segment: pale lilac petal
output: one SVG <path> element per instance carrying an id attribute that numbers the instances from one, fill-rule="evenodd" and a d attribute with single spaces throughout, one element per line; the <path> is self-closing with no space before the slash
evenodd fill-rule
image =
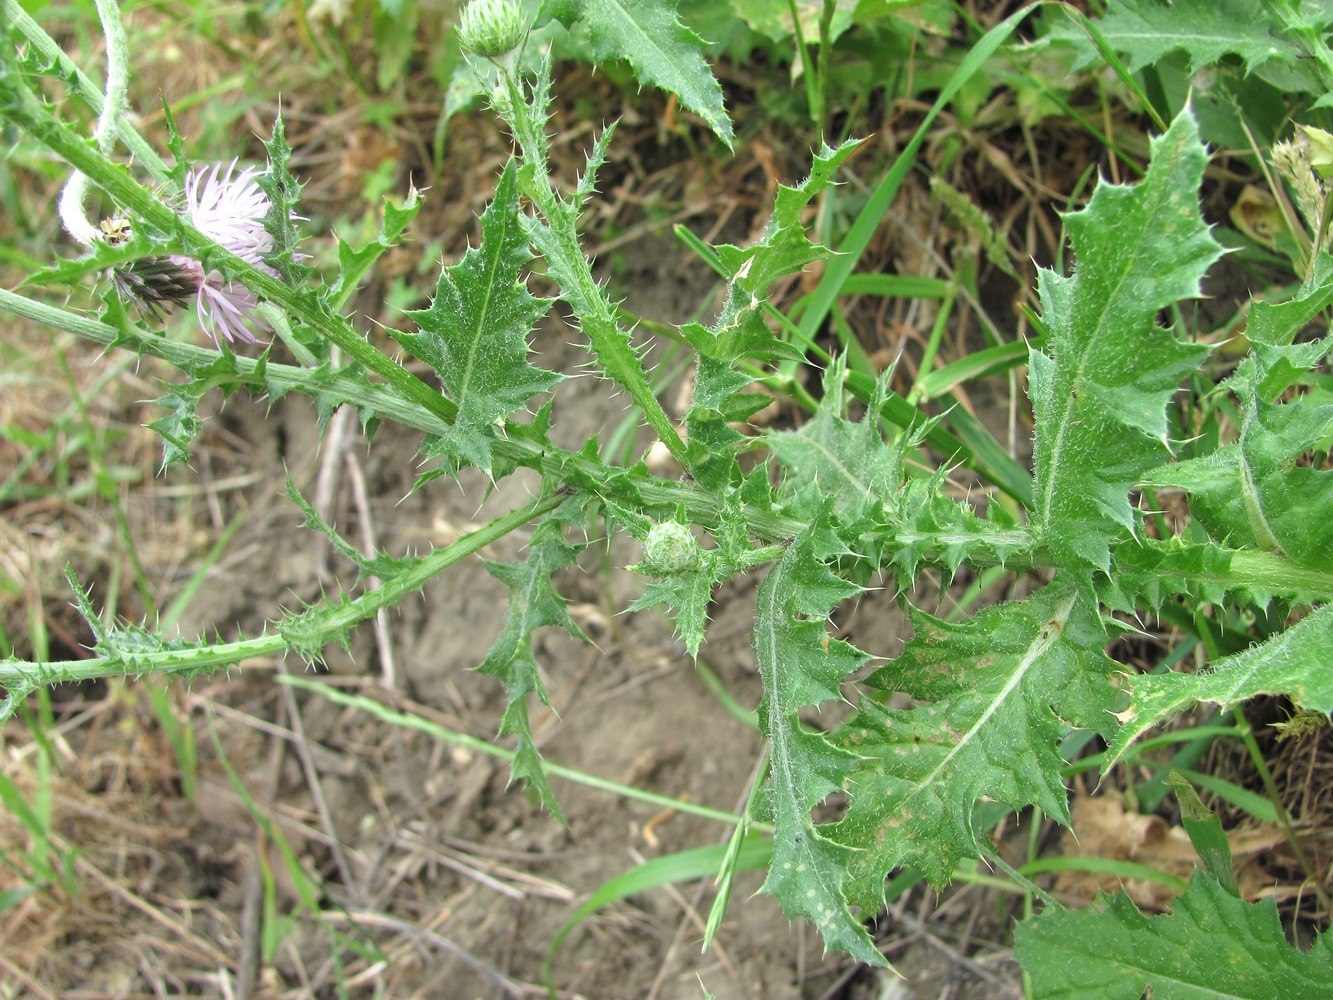
<path id="1" fill-rule="evenodd" d="M 238 283 L 224 282 L 218 272 L 212 272 L 199 286 L 197 311 L 201 324 L 217 345 L 220 335 L 230 342 L 261 343 L 251 330 L 256 328 L 271 334 L 272 329 L 268 322 L 256 312 L 258 301 L 253 292 Z"/>
<path id="2" fill-rule="evenodd" d="M 251 263 L 258 263 L 262 256 L 272 250 L 272 236 L 264 229 L 264 220 L 270 206 L 269 200 L 257 183 L 254 168 L 246 168 L 238 174 L 234 173 L 236 163 L 226 165 L 216 164 L 210 169 L 193 171 L 188 175 L 185 187 L 187 216 L 194 226 L 227 249 Z"/>

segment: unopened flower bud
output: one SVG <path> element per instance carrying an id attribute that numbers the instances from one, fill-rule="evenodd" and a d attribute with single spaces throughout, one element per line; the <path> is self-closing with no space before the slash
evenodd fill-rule
<path id="1" fill-rule="evenodd" d="M 523 38 L 526 25 L 521 5 L 515 0 L 471 0 L 462 11 L 459 27 L 460 42 L 464 50 L 477 55 L 492 58 L 502 56 L 516 47 Z"/>
<path id="2" fill-rule="evenodd" d="M 703 551 L 688 525 L 673 521 L 667 521 L 655 525 L 650 529 L 644 543 L 644 557 L 638 568 L 653 575 L 669 575 L 686 572 L 699 568 L 702 562 Z"/>

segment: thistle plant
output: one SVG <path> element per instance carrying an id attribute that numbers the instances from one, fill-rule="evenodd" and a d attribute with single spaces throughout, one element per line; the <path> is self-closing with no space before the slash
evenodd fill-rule
<path id="1" fill-rule="evenodd" d="M 422 489 L 471 466 L 497 482 L 522 467 L 541 474 L 536 497 L 457 541 L 419 556 L 361 555 L 290 488 L 309 525 L 374 582 L 275 619 L 266 634 L 230 642 L 169 640 L 135 624 L 104 625 L 72 573 L 70 582 L 97 641 L 88 660 L 0 663 L 4 716 L 41 684 L 153 673 L 190 678 L 252 656 L 290 652 L 313 662 L 355 627 L 497 539 L 524 528 L 530 535 L 522 562 L 485 564 L 514 594 L 502 633 L 478 669 L 502 683 L 509 701 L 497 734 L 514 745 L 513 770 L 558 818 L 560 807 L 527 722 L 531 699 L 547 700 L 531 638 L 546 626 L 582 636 L 552 576 L 575 561 L 597 517 L 643 544 L 633 570 L 652 581 L 633 608 L 663 607 L 691 657 L 707 642 L 707 607 L 719 585 L 742 572 L 761 575 L 752 638 L 768 764 L 719 878 L 727 886 L 746 833 L 761 830 L 773 843 L 764 891 L 817 928 L 827 945 L 875 966 L 886 964 L 872 933 L 891 873 L 909 868 L 941 888 L 968 859 L 984 858 L 1050 905 L 1019 932 L 1019 950 L 1041 995 L 1077 995 L 1073 960 L 1049 958 L 1104 934 L 1126 997 L 1185 970 L 1210 989 L 1251 982 L 1269 952 L 1322 988 L 1333 984 L 1333 966 L 1289 950 L 1264 911 L 1198 875 L 1168 927 L 1117 901 L 1070 916 L 992 850 L 985 818 L 996 804 L 1069 822 L 1064 751 L 1071 732 L 1096 734 L 1108 769 L 1148 729 L 1199 703 L 1229 708 L 1259 694 L 1284 695 L 1311 712 L 1333 712 L 1326 651 L 1333 646 L 1333 474 L 1296 461 L 1333 435 L 1333 406 L 1307 403 L 1304 393 L 1330 342 L 1297 336 L 1333 303 L 1333 258 L 1317 251 L 1310 275 L 1285 302 L 1251 304 L 1245 361 L 1219 386 L 1206 366 L 1213 349 L 1158 320 L 1192 298 L 1223 249 L 1199 211 L 1199 192 L 1209 155 L 1188 108 L 1155 137 L 1141 181 L 1098 184 L 1086 206 L 1065 216 L 1076 268 L 1039 274 L 1041 340 L 1014 357 L 1027 365 L 1036 460 L 1030 477 L 958 414 L 932 416 L 838 355 L 825 358 L 812 414 L 797 426 L 762 431 L 748 421 L 774 391 L 794 392 L 790 370 L 819 358 L 813 340 L 766 301 L 773 284 L 832 254 L 806 234 L 805 213 L 835 182 L 859 144 L 821 145 L 803 182 L 779 188 L 768 223 L 754 243 L 707 248 L 727 287 L 716 317 L 677 328 L 694 361 L 693 396 L 678 419 L 660 403 L 643 350 L 593 272 L 578 230 L 615 132 L 601 133 L 573 190 L 560 190 L 549 172 L 551 63 L 514 58 L 531 28 L 506 0 L 477 0 L 463 12 L 463 42 L 514 144 L 481 220 L 481 242 L 440 273 L 431 301 L 394 338 L 438 377 L 439 390 L 375 347 L 346 310 L 353 291 L 412 225 L 420 194 L 386 204 L 378 237 L 358 247 L 339 241 L 337 269 L 317 284 L 302 252 L 297 183 L 280 119 L 274 126 L 266 171 L 172 167 L 181 210 L 106 149 L 88 143 L 41 97 L 36 80 L 60 76 L 40 28 L 24 16 L 8 23 L 22 57 L 0 71 L 3 117 L 106 192 L 128 224 L 42 277 L 53 282 L 89 281 L 103 272 L 153 320 L 165 306 L 190 302 L 217 350 L 168 344 L 110 297 L 97 320 L 8 290 L 0 306 L 79 335 L 167 358 L 185 377 L 164 396 L 164 463 L 189 456 L 198 398 L 218 385 L 310 394 L 325 419 L 340 406 L 421 431 Z M 674 476 L 605 462 L 596 444 L 564 450 L 550 435 L 561 416 L 563 375 L 535 365 L 527 338 L 555 303 L 529 290 L 527 271 L 537 259 L 586 340 L 589 364 L 623 391 L 642 424 L 679 465 Z M 956 621 L 910 607 L 912 634 L 896 657 L 877 660 L 831 633 L 828 619 L 876 578 L 903 597 L 928 570 L 950 578 L 963 568 L 1033 574 L 1035 593 Z M 584 24 L 602 58 L 626 55 L 643 81 L 670 89 L 729 145 L 732 135 L 699 43 L 665 4 L 646 1 L 632 33 L 622 6 L 562 4 L 562 17 Z M 1254 646 L 1212 657 L 1205 672 L 1137 676 L 1106 653 L 1130 616 L 1221 602 L 1268 609 L 1281 625 Z M 1191 454 L 1175 408 L 1184 383 L 1233 396 L 1242 419 L 1235 440 Z M 1172 936 L 1188 914 L 1208 912 L 1195 923 L 1249 955 L 1255 968 L 1200 968 Z M 297 363 L 237 356 L 221 341 L 250 343 L 280 330 Z M 1175 532 L 1153 510 L 1154 489 L 1187 496 L 1193 519 Z M 964 464 L 988 482 L 984 504 L 956 499 L 946 478 Z M 908 166 L 935 114 L 985 61 L 977 57 L 961 67 L 904 155 Z M 855 712 L 825 732 L 809 725 L 804 711 L 849 701 Z M 977 44 L 994 53 L 1022 19 L 1015 14 Z M 814 809 L 836 794 L 843 804 L 835 819 L 816 822 Z M 911 469 L 921 455 L 935 463 L 928 475 Z"/>

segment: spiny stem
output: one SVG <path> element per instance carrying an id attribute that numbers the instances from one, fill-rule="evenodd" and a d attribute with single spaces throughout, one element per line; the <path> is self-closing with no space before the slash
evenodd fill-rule
<path id="1" fill-rule="evenodd" d="M 592 275 L 589 261 L 582 249 L 577 232 L 577 211 L 554 190 L 547 167 L 546 148 L 549 140 L 520 78 L 505 64 L 497 66 L 508 99 L 497 106 L 519 146 L 525 162 L 526 192 L 551 236 L 539 248 L 550 264 L 557 265 L 562 278 L 574 286 L 563 288 L 565 298 L 574 309 L 593 350 L 607 374 L 626 390 L 658 437 L 682 466 L 688 468 L 687 449 L 677 430 L 647 382 L 639 359 L 625 331 L 619 326 L 614 309 Z M 550 70 L 544 62 L 538 69 L 543 84 Z"/>
<path id="2" fill-rule="evenodd" d="M 185 650 L 165 650 L 125 656 L 103 656 L 80 660 L 24 664 L 13 661 L 0 662 L 0 686 L 11 692 L 24 691 L 35 684 L 62 683 L 149 673 L 171 674 L 190 673 L 239 663 L 243 660 L 267 657 L 302 648 L 322 636 L 336 636 L 359 622 L 375 616 L 382 609 L 394 606 L 407 594 L 415 592 L 442 571 L 562 504 L 567 498 L 557 492 L 510 512 L 443 548 L 437 549 L 383 584 L 356 599 L 328 606 L 303 619 L 298 636 L 289 620 L 281 624 L 277 632 L 251 639 Z"/>

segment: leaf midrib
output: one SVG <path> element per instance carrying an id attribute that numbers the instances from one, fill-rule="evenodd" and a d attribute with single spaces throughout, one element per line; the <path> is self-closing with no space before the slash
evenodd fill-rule
<path id="1" fill-rule="evenodd" d="M 987 705 L 984 711 L 950 751 L 930 773 L 917 783 L 908 798 L 908 802 L 924 789 L 930 787 L 945 769 L 963 750 L 969 746 L 1041 659 L 1042 655 L 1053 646 L 1062 634 L 1078 596 L 1075 590 L 1056 605 L 1050 617 L 1045 621 L 1005 685 Z"/>
<path id="2" fill-rule="evenodd" d="M 1066 432 L 1073 426 L 1072 411 L 1079 390 L 1084 384 L 1088 361 L 1107 329 L 1109 309 L 1104 307 L 1098 310 L 1099 319 L 1078 355 L 1078 361 L 1069 392 L 1065 394 L 1064 409 L 1053 446 L 1050 470 L 1042 487 L 1041 518 L 1043 525 L 1048 525 L 1054 500 L 1055 487 L 1062 477 L 1053 474 L 1053 470 L 1060 467 L 1066 440 Z M 1139 238 L 1135 245 L 1135 253 L 1124 255 L 1126 263 L 1109 294 L 1102 297 L 1103 305 L 1119 300 L 1124 286 L 1138 262 L 1140 252 L 1152 227 L 1153 215 L 1145 212 Z M 1160 191 L 1153 192 L 1155 205 L 1170 197 L 1169 185 L 1163 184 Z M 1079 310 L 1071 307 L 1071 321 L 1078 316 Z M 1077 273 L 1069 281 L 1081 281 Z M 1093 209 L 1090 201 L 1087 211 Z M 1176 156 L 1172 165 L 1180 159 Z"/>

